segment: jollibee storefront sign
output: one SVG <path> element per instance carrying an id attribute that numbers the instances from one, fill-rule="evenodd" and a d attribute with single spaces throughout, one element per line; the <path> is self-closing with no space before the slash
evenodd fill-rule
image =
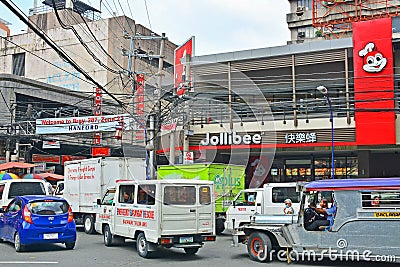
<path id="1" fill-rule="evenodd" d="M 201 141 L 201 145 L 206 146 L 228 145 L 232 145 L 247 144 L 245 145 L 254 144 L 261 144 L 261 139 L 262 139 L 260 134 L 252 134 L 254 135 L 246 134 L 242 135 L 238 134 L 235 132 L 230 133 L 224 132 L 225 133 L 220 133 L 216 135 L 211 135 L 210 133 L 206 133 L 206 138 Z"/>
<path id="2" fill-rule="evenodd" d="M 353 48 L 354 70 L 354 88 L 355 110 L 356 138 L 357 145 L 396 144 L 394 89 L 393 55 L 392 44 L 392 22 L 391 18 L 384 18 L 357 22 L 353 22 Z"/>

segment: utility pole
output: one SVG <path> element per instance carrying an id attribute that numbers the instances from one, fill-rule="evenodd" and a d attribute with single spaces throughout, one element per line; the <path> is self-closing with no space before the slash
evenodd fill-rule
<path id="1" fill-rule="evenodd" d="M 152 129 L 152 135 L 151 140 L 153 143 L 153 151 L 150 152 L 150 159 L 151 167 L 150 171 L 152 179 L 156 179 L 156 175 L 157 161 L 156 152 L 159 147 L 159 141 L 157 135 L 160 131 L 161 127 L 161 123 L 160 119 L 161 115 L 161 104 L 162 82 L 162 73 L 164 61 L 164 49 L 166 37 L 165 38 L 165 33 L 162 33 L 161 39 L 160 50 L 160 55 L 158 69 L 158 77 L 156 97 L 155 102 L 156 100 L 155 113 L 155 119 L 153 116 L 154 126 L 156 128 Z"/>
<path id="2" fill-rule="evenodd" d="M 149 143 L 146 135 L 147 131 L 145 125 L 141 125 L 145 131 L 145 141 L 146 149 L 149 150 L 149 166 L 147 166 L 147 179 L 155 179 L 156 157 L 156 152 L 155 150 L 159 147 L 158 143 L 157 134 L 161 127 L 160 117 L 161 111 L 161 106 L 162 76 L 163 65 L 164 55 L 165 39 L 166 41 L 165 33 L 162 33 L 162 36 L 157 36 L 153 35 L 149 36 L 145 36 L 140 34 L 136 34 L 131 36 L 125 33 L 123 38 L 130 39 L 130 48 L 129 52 L 125 50 L 122 51 L 124 56 L 128 56 L 128 62 L 127 75 L 133 77 L 132 94 L 136 93 L 135 92 L 136 77 L 137 71 L 136 73 L 134 66 L 132 72 L 132 68 L 135 64 L 135 60 L 137 57 L 142 58 L 149 58 L 150 60 L 154 58 L 159 58 L 158 73 L 157 71 L 158 78 L 156 87 L 155 98 L 155 103 L 154 114 L 151 115 L 149 119 Z M 159 55 L 140 54 L 136 53 L 135 48 L 135 40 L 161 40 L 160 49 Z M 134 104 L 134 98 L 133 100 L 132 104 Z M 133 142 L 133 136 L 132 139 Z"/>

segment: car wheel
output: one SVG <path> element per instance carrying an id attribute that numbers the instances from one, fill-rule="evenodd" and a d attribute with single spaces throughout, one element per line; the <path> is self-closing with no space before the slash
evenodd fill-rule
<path id="1" fill-rule="evenodd" d="M 137 238 L 136 242 L 138 255 L 141 257 L 145 258 L 148 257 L 149 253 L 149 243 L 145 237 L 144 233 L 140 233 Z"/>
<path id="2" fill-rule="evenodd" d="M 14 244 L 16 252 L 20 252 L 24 251 L 25 247 L 25 246 L 21 244 L 21 241 L 19 233 L 17 232 L 14 237 Z"/>
<path id="3" fill-rule="evenodd" d="M 86 215 L 84 218 L 84 230 L 86 234 L 93 234 L 94 232 L 94 219 L 92 215 Z"/>
<path id="4" fill-rule="evenodd" d="M 103 233 L 104 237 L 104 242 L 105 246 L 112 246 L 113 242 L 113 235 L 111 233 L 109 225 L 105 225 Z"/>
<path id="5" fill-rule="evenodd" d="M 193 255 L 197 253 L 199 249 L 200 248 L 184 248 L 185 253 L 189 255 Z"/>
<path id="6" fill-rule="evenodd" d="M 75 242 L 67 242 L 66 244 L 65 242 L 66 249 L 72 250 L 75 246 Z"/>
<path id="7" fill-rule="evenodd" d="M 271 260 L 269 253 L 272 249 L 272 244 L 270 239 L 265 233 L 257 232 L 253 232 L 250 236 L 247 245 L 248 254 L 249 254 L 251 260 L 262 262 L 269 261 Z"/>

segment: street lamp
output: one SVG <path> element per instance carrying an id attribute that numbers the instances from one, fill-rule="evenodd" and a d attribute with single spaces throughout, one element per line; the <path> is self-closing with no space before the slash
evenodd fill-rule
<path id="1" fill-rule="evenodd" d="M 334 179 L 335 172 L 334 155 L 334 129 L 333 114 L 331 101 L 328 95 L 328 91 L 326 87 L 324 86 L 318 86 L 317 89 L 319 91 L 324 95 L 324 97 L 328 103 L 330 111 L 331 132 L 331 160 L 332 158 L 331 167 L 331 178 Z"/>

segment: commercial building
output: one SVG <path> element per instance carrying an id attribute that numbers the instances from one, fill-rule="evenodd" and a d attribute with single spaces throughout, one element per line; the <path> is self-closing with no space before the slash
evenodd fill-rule
<path id="1" fill-rule="evenodd" d="M 188 101 L 190 122 L 174 139 L 178 141 L 174 150 L 177 157 L 183 152 L 193 152 L 194 162 L 209 161 L 248 165 L 247 184 L 257 175 L 259 181 L 293 181 L 331 178 L 332 164 L 332 137 L 334 141 L 334 178 L 399 176 L 400 145 L 398 77 L 399 55 L 399 33 L 391 30 L 399 18 L 387 18 L 353 23 L 353 38 L 316 41 L 290 45 L 194 57 L 192 64 L 195 101 Z M 164 147 L 159 150 L 160 156 L 165 154 L 164 164 L 169 157 L 171 134 L 167 130 L 163 136 Z M 332 110 L 322 92 L 316 89 L 320 85 L 328 89 L 327 95 L 332 103 Z M 333 126 L 330 120 L 330 110 L 333 114 Z"/>

